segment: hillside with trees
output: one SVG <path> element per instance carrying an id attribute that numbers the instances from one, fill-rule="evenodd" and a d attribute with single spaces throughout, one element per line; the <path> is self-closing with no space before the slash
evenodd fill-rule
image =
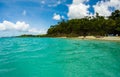
<path id="1" fill-rule="evenodd" d="M 116 11 L 112 12 L 112 14 L 108 17 L 99 16 L 98 12 L 97 14 L 96 12 L 96 16 L 91 17 L 87 17 L 79 19 L 75 19 L 67 20 L 68 21 L 63 20 L 60 22 L 57 23 L 59 24 L 53 25 L 49 28 L 47 32 L 47 36 L 58 37 L 65 36 L 70 37 L 85 36 L 91 35 L 96 36 L 105 36 L 110 34 L 115 35 L 119 35 L 120 37 L 120 11 L 118 10 L 114 10 Z"/>

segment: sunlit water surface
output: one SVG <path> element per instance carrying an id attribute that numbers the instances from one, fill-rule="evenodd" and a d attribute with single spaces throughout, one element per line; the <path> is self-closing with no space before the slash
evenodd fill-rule
<path id="1" fill-rule="evenodd" d="M 120 42 L 100 41 L 73 39 L 52 38 L 51 38 L 0 38 L 0 77 L 120 77 Z"/>

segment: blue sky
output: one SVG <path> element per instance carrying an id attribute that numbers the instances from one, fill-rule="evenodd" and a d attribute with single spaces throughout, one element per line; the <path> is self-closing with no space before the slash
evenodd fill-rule
<path id="1" fill-rule="evenodd" d="M 120 0 L 0 0 L 0 36 L 12 36 L 24 34 L 45 34 L 47 30 L 50 26 L 55 24 L 63 19 L 67 20 L 72 19 L 78 18 L 82 18 L 85 16 L 94 16 L 96 11 L 97 12 L 101 15 L 104 16 L 109 16 L 111 12 L 115 10 L 116 9 L 120 9 Z"/>

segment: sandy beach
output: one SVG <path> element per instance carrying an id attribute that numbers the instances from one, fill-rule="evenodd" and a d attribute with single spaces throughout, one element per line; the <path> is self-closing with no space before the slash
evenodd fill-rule
<path id="1" fill-rule="evenodd" d="M 107 40 L 116 41 L 120 41 L 120 37 L 118 36 L 111 36 L 101 37 L 89 36 L 84 37 L 82 36 L 77 37 L 80 39 L 84 39 L 97 40 Z"/>

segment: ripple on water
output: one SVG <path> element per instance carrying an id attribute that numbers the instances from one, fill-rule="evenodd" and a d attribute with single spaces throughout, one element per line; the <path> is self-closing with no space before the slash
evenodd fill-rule
<path id="1" fill-rule="evenodd" d="M 9 72 L 16 70 L 16 68 L 3 68 L 5 69 L 0 69 L 0 73 L 4 73 Z"/>
<path id="2" fill-rule="evenodd" d="M 54 77 L 58 76 L 63 77 L 90 77 L 88 76 L 95 77 L 110 77 L 108 76 L 115 77 L 120 77 L 119 70 L 120 72 L 120 59 L 119 61 L 120 55 L 120 44 L 115 42 L 98 41 L 82 40 L 59 39 L 45 38 L 12 38 L 6 39 L 8 38 L 4 39 L 0 39 L 0 76 L 3 75 L 3 77 L 20 77 L 19 75 L 21 75 L 21 77 L 34 77 L 34 76 L 39 77 L 48 77 L 46 76 Z M 10 75 L 13 74 L 18 73 L 14 76 L 7 76 Z M 55 74 L 56 74 L 56 76 L 52 76 Z"/>

